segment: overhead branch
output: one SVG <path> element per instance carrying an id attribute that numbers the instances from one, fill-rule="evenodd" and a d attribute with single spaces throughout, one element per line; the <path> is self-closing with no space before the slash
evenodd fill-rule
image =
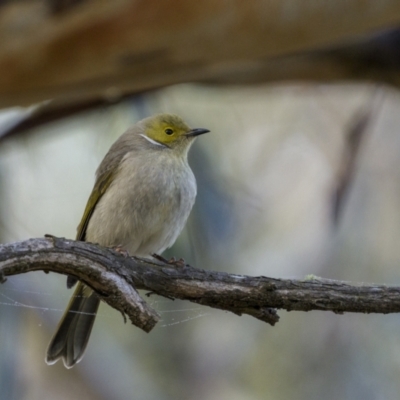
<path id="1" fill-rule="evenodd" d="M 94 289 L 106 303 L 127 315 L 133 323 L 146 331 L 150 331 L 159 318 L 157 313 L 137 295 L 136 289 L 144 289 L 152 293 L 172 299 L 180 299 L 215 308 L 232 312 L 238 315 L 247 314 L 272 325 L 279 320 L 274 308 L 291 311 L 300 311 L 323 310 L 341 314 L 345 312 L 372 313 L 391 313 L 400 312 L 400 287 L 370 284 L 351 284 L 344 282 L 316 278 L 312 276 L 302 280 L 268 278 L 263 276 L 255 277 L 203 270 L 186 265 L 182 266 L 122 255 L 116 251 L 93 244 L 54 237 L 47 237 L 28 240 L 11 244 L 0 245 L 0 276 L 4 283 L 7 276 L 41 270 L 73 275 Z"/>
<path id="2" fill-rule="evenodd" d="M 238 0 L 204 0 L 200 2 L 194 0 L 142 1 L 129 0 L 67 1 L 37 1 L 8 1 L 0 6 L 0 107 L 29 104 L 49 99 L 68 99 L 70 103 L 97 101 L 183 82 L 257 82 L 284 79 L 345 79 L 350 76 L 376 79 L 381 70 L 375 63 L 367 62 L 367 67 L 359 68 L 370 55 L 353 56 L 353 50 L 344 54 L 311 52 L 323 49 L 329 49 L 355 42 L 375 31 L 392 28 L 400 24 L 400 3 L 396 0 L 389 0 L 378 3 L 374 0 L 338 0 L 334 1 L 294 0 L 256 0 L 249 2 Z M 393 70 L 393 77 L 384 80 L 397 82 L 398 74 Z"/>

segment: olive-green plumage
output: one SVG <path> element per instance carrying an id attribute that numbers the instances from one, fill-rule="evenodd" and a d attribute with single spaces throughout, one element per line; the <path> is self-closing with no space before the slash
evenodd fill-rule
<path id="1" fill-rule="evenodd" d="M 101 163 L 96 173 L 96 181 L 78 228 L 77 239 L 97 243 L 104 246 L 119 246 L 128 251 L 130 255 L 149 257 L 155 253 L 159 254 L 172 245 L 183 228 L 194 202 L 196 194 L 196 181 L 187 161 L 188 151 L 196 136 L 208 132 L 208 129 L 190 129 L 182 119 L 175 115 L 161 114 L 142 120 L 132 127 L 113 144 Z M 80 361 L 83 356 L 94 322 L 100 299 L 89 287 L 79 282 L 72 298 L 47 349 L 46 362 L 52 364 L 62 357 L 65 367 L 70 368 Z M 70 288 L 77 282 L 70 276 L 67 284 Z"/>

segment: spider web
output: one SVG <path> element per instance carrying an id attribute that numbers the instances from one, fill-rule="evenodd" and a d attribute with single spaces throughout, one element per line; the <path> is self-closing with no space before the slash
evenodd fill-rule
<path id="1" fill-rule="evenodd" d="M 35 272 L 28 275 L 15 276 L 7 278 L 6 282 L 0 286 L 0 309 L 4 307 L 16 307 L 26 309 L 32 309 L 38 311 L 43 319 L 48 320 L 59 319 L 63 314 L 73 291 L 60 287 L 59 277 L 55 274 L 43 277 L 43 273 L 39 272 Z M 174 301 L 155 296 L 145 300 L 161 315 L 161 319 L 156 327 L 163 328 L 192 321 L 210 315 L 210 311 L 206 308 L 201 306 L 194 306 L 183 301 Z M 97 318 L 101 319 L 108 318 L 110 314 L 106 312 L 106 308 L 102 307 L 97 314 Z"/>

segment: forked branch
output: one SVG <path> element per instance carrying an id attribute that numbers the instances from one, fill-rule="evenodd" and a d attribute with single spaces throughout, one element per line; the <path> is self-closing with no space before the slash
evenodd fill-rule
<path id="1" fill-rule="evenodd" d="M 263 276 L 255 277 L 203 270 L 186 265 L 182 267 L 151 260 L 127 257 L 113 250 L 88 243 L 53 237 L 48 237 L 28 240 L 11 244 L 0 245 L 0 277 L 3 282 L 7 276 L 40 270 L 72 275 L 84 282 L 97 291 L 104 301 L 114 308 L 127 315 L 133 324 L 148 332 L 152 329 L 159 319 L 158 314 L 141 298 L 135 289 L 143 289 L 167 298 L 187 300 L 207 306 L 232 312 L 238 315 L 247 314 L 273 325 L 279 320 L 274 308 L 299 311 L 321 310 L 330 311 L 340 314 L 346 312 L 373 313 L 391 313 L 400 312 L 400 287 L 370 284 L 354 284 L 311 277 L 301 280 L 267 278 Z"/>

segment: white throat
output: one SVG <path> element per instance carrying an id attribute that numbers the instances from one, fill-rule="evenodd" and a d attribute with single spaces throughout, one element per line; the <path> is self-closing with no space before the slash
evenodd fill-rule
<path id="1" fill-rule="evenodd" d="M 141 136 L 147 140 L 149 142 L 155 145 L 161 146 L 162 147 L 166 147 L 165 145 L 154 140 L 150 138 L 144 134 L 140 134 L 140 136 Z"/>

